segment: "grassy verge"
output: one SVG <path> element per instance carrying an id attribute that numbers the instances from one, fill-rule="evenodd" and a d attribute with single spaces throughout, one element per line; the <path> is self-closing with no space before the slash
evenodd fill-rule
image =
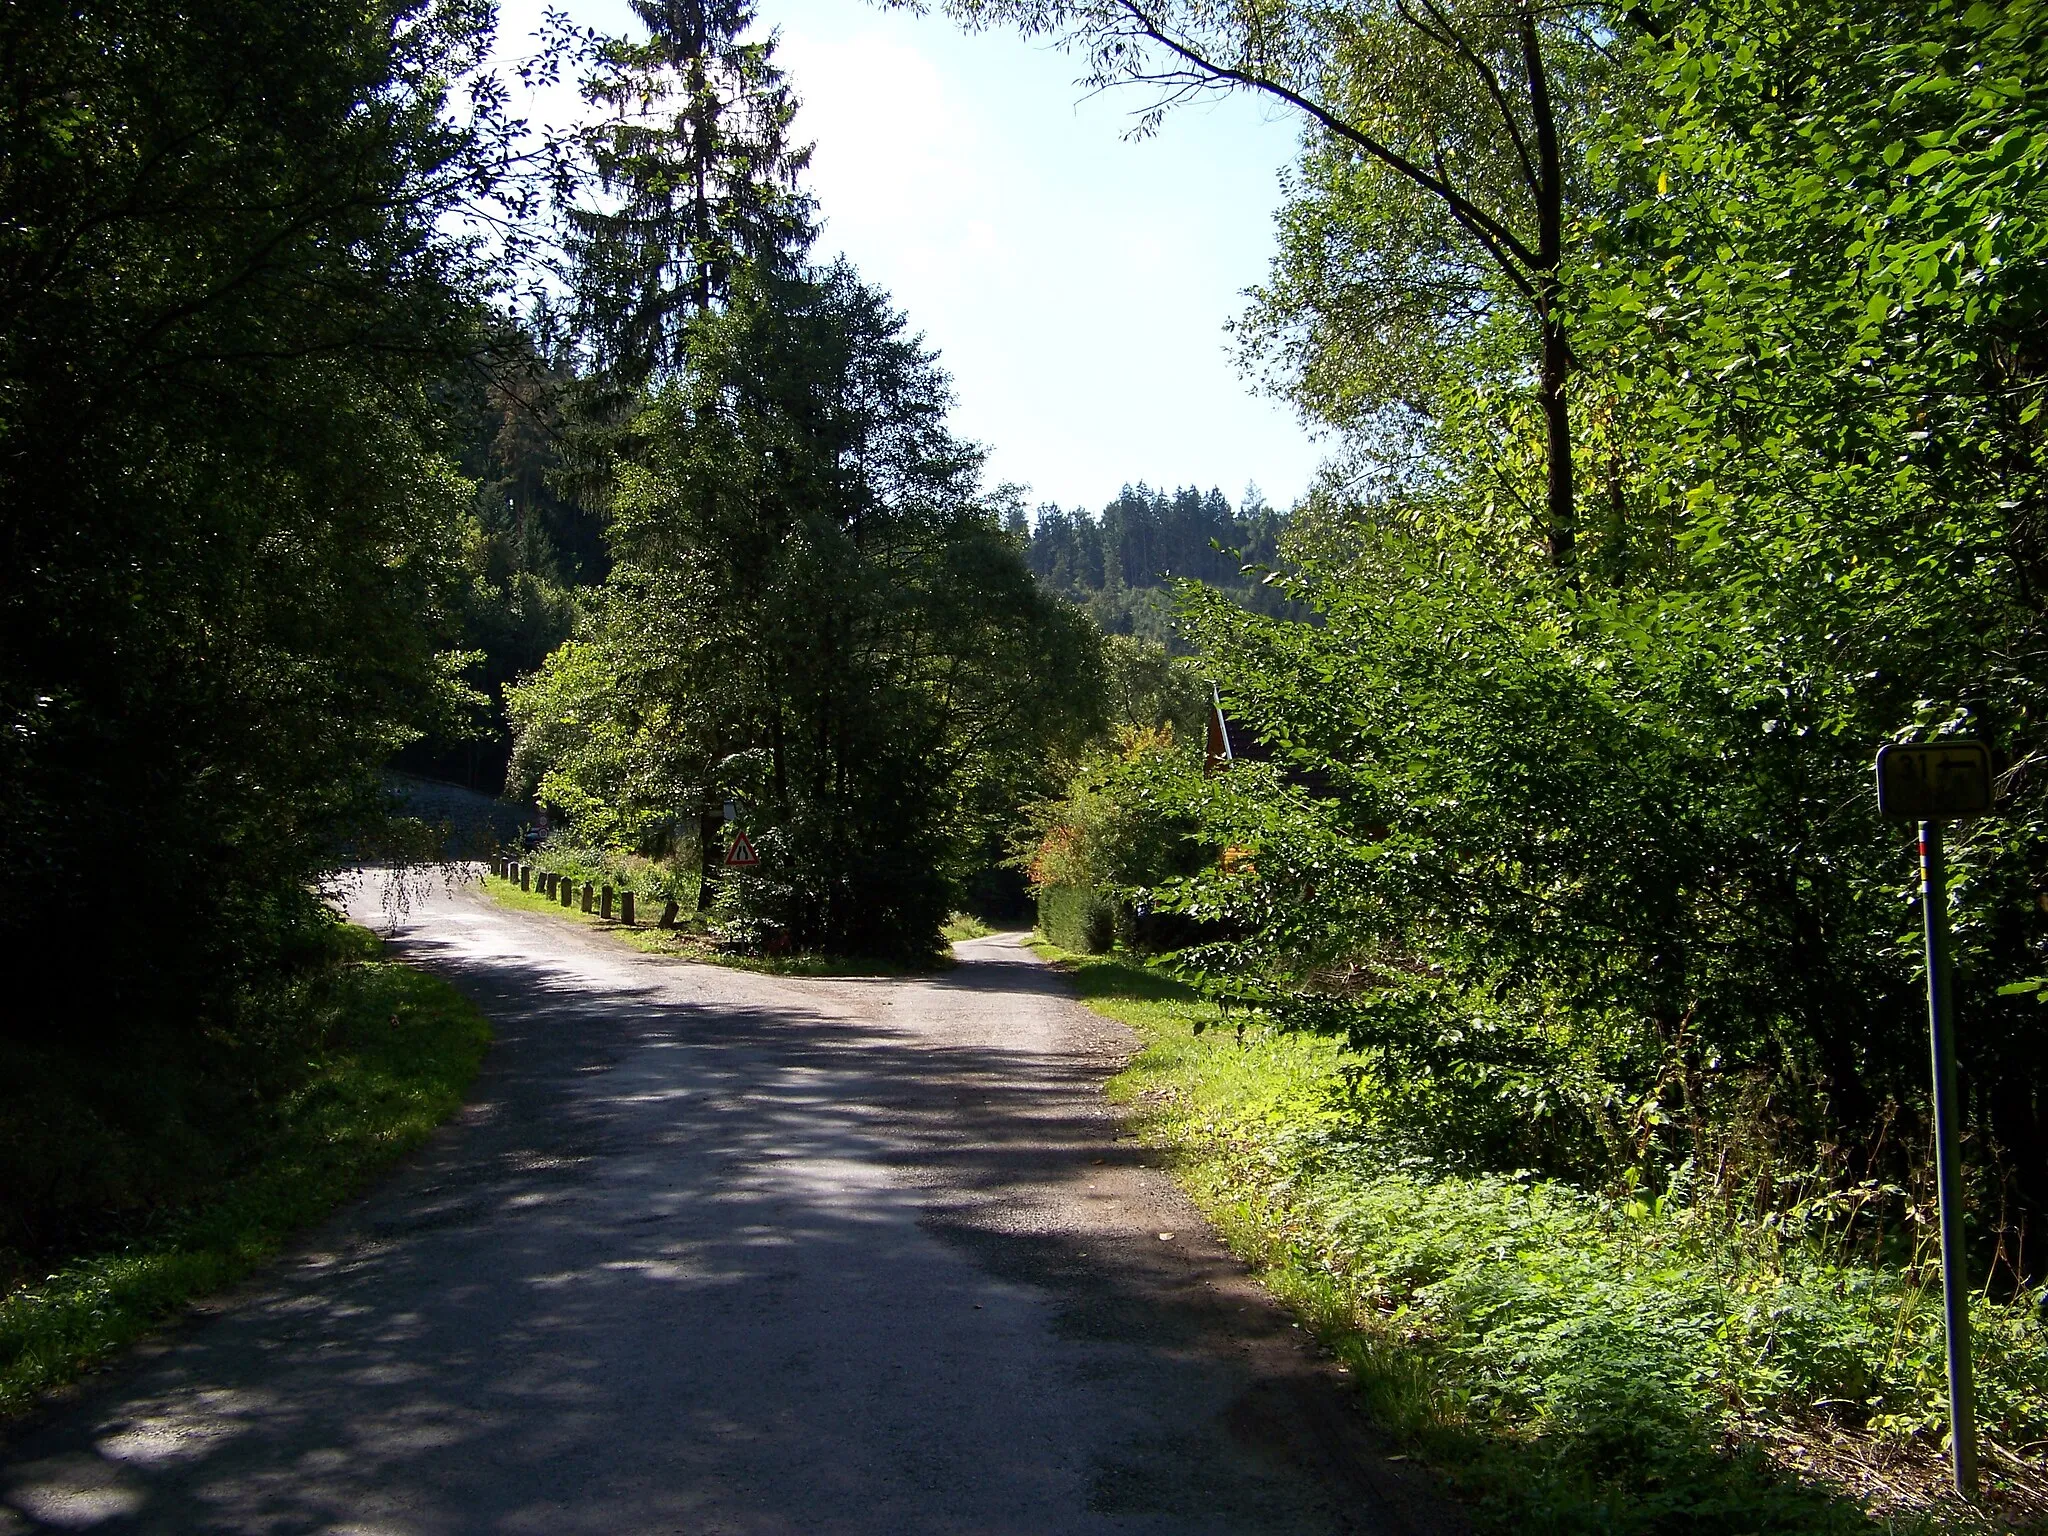
<path id="1" fill-rule="evenodd" d="M 4 1062 L 16 1089 L 2 1098 L 8 1172 L 62 1214 L 33 1246 L 0 1250 L 0 1423 L 138 1338 L 190 1300 L 234 1282 L 277 1251 L 292 1234 L 360 1191 L 457 1108 L 488 1044 L 489 1031 L 479 1012 L 447 983 L 394 963 L 358 957 L 280 992 L 266 1003 L 264 1071 L 182 1090 L 160 1079 L 196 1058 L 167 1058 L 148 1064 L 157 1079 L 143 1087 L 115 1080 L 122 1069 L 99 1056 L 13 1049 Z M 374 937 L 354 929 L 350 940 L 359 956 L 376 952 Z"/>
<path id="2" fill-rule="evenodd" d="M 1989 1495 L 1973 1510 L 1946 1497 L 1938 1292 L 1925 1274 L 1860 1266 L 1787 1228 L 1743 1230 L 1717 1215 L 1632 1197 L 1616 1201 L 1541 1179 L 1420 1166 L 1374 1138 L 1371 1085 L 1329 1040 L 1238 1029 L 1173 981 L 1116 957 L 1085 957 L 1041 947 L 1072 974 L 1089 1006 L 1136 1029 L 1145 1046 L 1111 1088 L 1151 1143 L 1172 1152 L 1183 1180 L 1223 1235 L 1352 1373 L 1371 1413 L 1462 1492 L 1483 1529 L 1522 1533 L 1684 1533 L 1997 1532 L 2048 1530 L 2048 1333 L 2036 1306 L 1977 1304 L 1977 1356 Z"/>
<path id="3" fill-rule="evenodd" d="M 831 977 L 923 974 L 943 967 L 949 962 L 941 957 L 926 965 L 903 964 L 867 958 L 802 953 L 778 956 L 746 956 L 719 948 L 705 931 L 689 925 L 665 930 L 656 923 L 660 910 L 658 902 L 642 906 L 632 927 L 581 910 L 580 893 L 569 907 L 534 890 L 522 890 L 517 883 L 486 875 L 482 889 L 491 899 L 513 910 L 535 912 L 597 929 L 640 952 L 673 957 L 771 975 Z"/>

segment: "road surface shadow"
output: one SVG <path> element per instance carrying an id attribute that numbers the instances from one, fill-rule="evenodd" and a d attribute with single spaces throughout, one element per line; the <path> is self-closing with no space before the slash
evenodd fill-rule
<path id="1" fill-rule="evenodd" d="M 0 1448 L 0 1531 L 443 1532 L 1438 1532 L 1463 1524 L 1424 1484 L 1386 1461 L 1338 1382 L 1103 1110 L 1104 1055 L 953 1044 L 865 1009 L 867 1000 L 906 986 L 1045 1000 L 1065 984 L 1035 964 L 976 965 L 915 979 L 735 980 L 724 996 L 695 968 L 625 959 L 597 986 L 573 962 L 478 954 L 429 932 L 401 940 L 402 951 L 454 980 L 491 1015 L 498 1038 L 465 1111 L 392 1181 L 326 1224 L 277 1266 Z"/>

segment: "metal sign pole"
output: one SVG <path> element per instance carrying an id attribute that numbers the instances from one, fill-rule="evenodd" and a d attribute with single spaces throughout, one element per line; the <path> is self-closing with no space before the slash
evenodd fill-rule
<path id="1" fill-rule="evenodd" d="M 1956 1068 L 1953 1032 L 1946 883 L 1940 821 L 1923 819 L 1919 824 L 1919 847 L 1927 968 L 1927 989 L 1933 1075 L 1933 1102 L 1951 1429 L 1951 1457 L 1955 1488 L 1966 1500 L 1976 1497 L 1978 1482 L 1962 1209 L 1955 1144 L 1957 1105 Z"/>

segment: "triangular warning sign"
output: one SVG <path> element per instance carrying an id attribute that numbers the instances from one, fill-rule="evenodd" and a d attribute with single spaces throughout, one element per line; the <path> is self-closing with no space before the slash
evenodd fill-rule
<path id="1" fill-rule="evenodd" d="M 729 867 L 746 868 L 758 865 L 760 858 L 744 832 L 737 832 L 725 855 L 724 864 Z"/>

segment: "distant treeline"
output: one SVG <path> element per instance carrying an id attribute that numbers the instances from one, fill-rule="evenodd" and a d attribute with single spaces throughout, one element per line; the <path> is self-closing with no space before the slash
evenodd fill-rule
<path id="1" fill-rule="evenodd" d="M 1190 578 L 1224 590 L 1252 611 L 1279 616 L 1290 609 L 1278 591 L 1243 573 L 1243 567 L 1274 564 L 1286 519 L 1251 489 L 1235 511 L 1219 489 L 1182 488 L 1170 494 L 1143 484 L 1128 485 L 1097 515 L 1043 504 L 1027 527 L 1020 512 L 1013 516 L 1012 527 L 1027 536 L 1029 565 L 1044 587 L 1082 606 L 1104 631 L 1154 640 L 1184 654 L 1188 648 L 1174 632 L 1172 583 Z"/>

